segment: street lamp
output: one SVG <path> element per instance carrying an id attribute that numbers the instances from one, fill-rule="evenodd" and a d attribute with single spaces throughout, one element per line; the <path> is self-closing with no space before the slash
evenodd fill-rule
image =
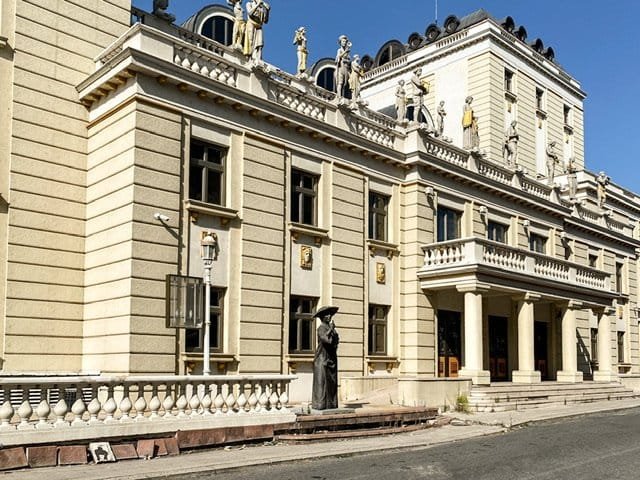
<path id="1" fill-rule="evenodd" d="M 211 371 L 210 366 L 210 332 L 211 322 L 210 315 L 211 299 L 210 295 L 211 279 L 211 270 L 213 261 L 216 257 L 217 243 L 217 237 L 215 233 L 207 231 L 203 236 L 201 242 L 201 254 L 204 270 L 205 298 L 205 314 L 203 346 L 203 375 L 210 375 Z"/>

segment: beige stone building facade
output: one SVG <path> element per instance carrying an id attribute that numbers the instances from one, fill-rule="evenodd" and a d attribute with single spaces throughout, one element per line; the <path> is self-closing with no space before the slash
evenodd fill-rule
<path id="1" fill-rule="evenodd" d="M 204 231 L 216 233 L 219 251 L 212 271 L 211 360 L 215 374 L 295 373 L 291 399 L 308 400 L 315 341 L 313 311 L 325 303 L 341 307 L 335 321 L 341 337 L 339 367 L 344 389 L 348 379 L 362 379 L 367 389 L 400 381 L 403 398 L 412 401 L 452 379 L 471 378 L 474 383 L 609 380 L 640 372 L 638 319 L 640 223 L 640 196 L 585 168 L 583 93 L 578 82 L 554 62 L 554 50 L 526 42 L 526 32 L 509 18 L 500 22 L 481 11 L 410 36 L 407 43 L 388 41 L 374 57 L 364 57 L 363 102 L 340 101 L 331 90 L 333 62 L 319 61 L 311 70 L 313 78 L 298 78 L 269 65 L 254 65 L 230 45 L 234 14 L 224 5 L 207 6 L 180 27 L 133 8 L 128 0 L 79 1 L 1 0 L 0 23 L 0 271 L 0 355 L 3 373 L 58 373 L 167 374 L 200 372 L 203 336 L 200 329 L 168 328 L 168 323 L 186 312 L 172 303 L 203 277 L 200 244 Z M 428 86 L 417 122 L 413 111 L 417 101 L 411 80 L 417 69 Z M 404 80 L 408 118 L 396 119 L 398 80 Z M 508 156 L 508 128 L 516 120 L 517 151 Z"/>

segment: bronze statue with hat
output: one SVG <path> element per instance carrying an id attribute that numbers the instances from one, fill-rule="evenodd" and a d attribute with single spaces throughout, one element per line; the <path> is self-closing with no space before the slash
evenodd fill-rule
<path id="1" fill-rule="evenodd" d="M 316 410 L 321 410 L 334 409 L 338 407 L 337 387 L 338 383 L 337 350 L 339 342 L 339 337 L 333 321 L 333 316 L 338 312 L 338 307 L 332 306 L 323 306 L 318 309 L 313 317 L 321 318 L 321 323 L 317 329 L 317 346 L 313 366 L 313 375 L 312 408 Z"/>

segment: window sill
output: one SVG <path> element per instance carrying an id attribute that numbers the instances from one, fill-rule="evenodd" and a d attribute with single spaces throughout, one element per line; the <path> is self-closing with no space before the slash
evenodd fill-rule
<path id="1" fill-rule="evenodd" d="M 216 353 L 212 352 L 210 355 L 210 361 L 221 363 L 232 363 L 237 361 L 237 358 L 235 354 L 225 353 Z M 181 359 L 186 362 L 190 362 L 199 363 L 203 362 L 203 352 L 181 352 Z"/>
<path id="2" fill-rule="evenodd" d="M 515 103 L 517 102 L 518 98 L 516 94 L 510 91 L 506 90 L 505 91 L 505 98 Z"/>
<path id="3" fill-rule="evenodd" d="M 393 356 L 381 355 L 369 355 L 365 357 L 368 367 L 369 373 L 373 373 L 376 369 L 375 368 L 375 364 L 384 363 L 387 373 L 392 373 L 393 369 L 398 366 L 398 361 L 397 357 Z"/>
<path id="4" fill-rule="evenodd" d="M 386 252 L 387 258 L 391 259 L 394 254 L 399 254 L 399 249 L 398 245 L 378 240 L 370 239 L 367 240 L 368 248 L 369 252 L 371 256 L 376 256 L 377 251 Z"/>
<path id="5" fill-rule="evenodd" d="M 323 241 L 329 239 L 329 231 L 315 226 L 307 225 L 298 223 L 290 222 L 288 226 L 291 236 L 294 242 L 297 242 L 301 235 L 313 237 L 316 245 L 321 245 Z"/>
<path id="6" fill-rule="evenodd" d="M 202 214 L 220 218 L 223 225 L 226 225 L 230 221 L 239 218 L 238 211 L 236 210 L 225 207 L 194 200 L 185 200 L 184 205 L 185 209 L 190 212 L 191 220 L 193 222 L 197 221 L 198 215 Z"/>
<path id="7" fill-rule="evenodd" d="M 547 114 L 546 111 L 542 110 L 543 109 L 536 108 L 536 113 L 538 117 L 542 119 L 546 119 L 547 118 Z"/>

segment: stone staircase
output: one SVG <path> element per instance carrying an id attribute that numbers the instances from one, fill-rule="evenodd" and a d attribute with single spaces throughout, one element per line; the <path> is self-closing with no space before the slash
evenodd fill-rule
<path id="1" fill-rule="evenodd" d="M 538 384 L 493 383 L 489 386 L 473 386 L 469 396 L 469 411 L 474 412 L 494 412 L 525 409 L 581 403 L 638 398 L 640 395 L 618 383 L 587 382 L 575 384 L 567 384 L 552 382 L 543 382 Z"/>

